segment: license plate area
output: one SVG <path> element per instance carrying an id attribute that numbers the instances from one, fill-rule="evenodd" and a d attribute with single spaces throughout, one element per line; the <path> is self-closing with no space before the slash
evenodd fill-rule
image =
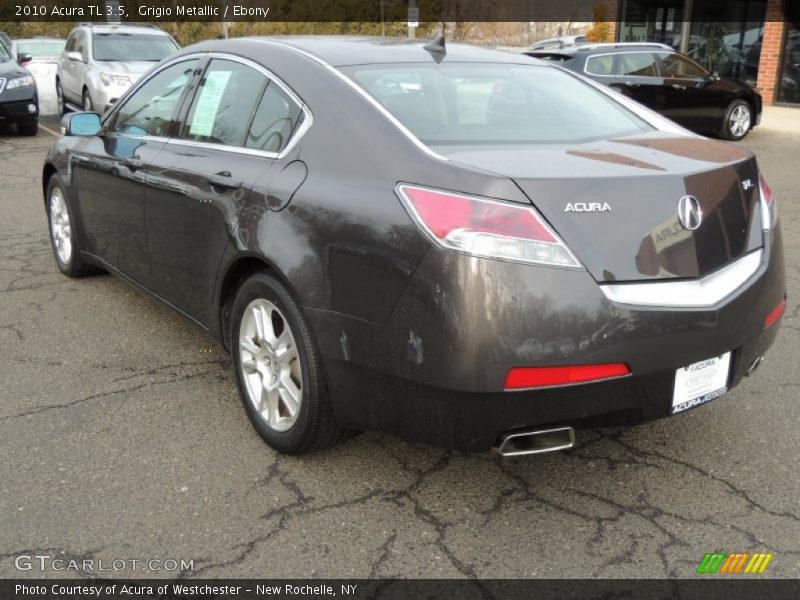
<path id="1" fill-rule="evenodd" d="M 731 351 L 722 355 L 703 360 L 676 370 L 673 397 L 670 412 L 673 415 L 706 403 L 728 392 L 728 385 L 731 362 Z"/>

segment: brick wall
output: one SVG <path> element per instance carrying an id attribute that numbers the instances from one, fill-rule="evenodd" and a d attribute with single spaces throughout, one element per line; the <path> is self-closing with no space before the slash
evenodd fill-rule
<path id="1" fill-rule="evenodd" d="M 784 12 L 783 8 L 784 0 L 768 0 L 766 10 L 764 32 L 759 64 L 757 87 L 763 97 L 765 104 L 774 104 L 779 71 L 785 33 Z"/>
<path id="2" fill-rule="evenodd" d="M 613 41 L 617 41 L 617 35 L 619 16 L 619 9 L 621 0 L 601 0 L 606 9 L 606 20 L 610 27 L 610 39 Z"/>

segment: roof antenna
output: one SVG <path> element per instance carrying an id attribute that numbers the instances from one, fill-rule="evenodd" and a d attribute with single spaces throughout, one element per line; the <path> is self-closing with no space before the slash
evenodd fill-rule
<path id="1" fill-rule="evenodd" d="M 423 46 L 423 49 L 427 51 L 430 54 L 437 64 L 441 62 L 446 55 L 445 37 L 443 34 L 439 34 L 429 43 Z"/>

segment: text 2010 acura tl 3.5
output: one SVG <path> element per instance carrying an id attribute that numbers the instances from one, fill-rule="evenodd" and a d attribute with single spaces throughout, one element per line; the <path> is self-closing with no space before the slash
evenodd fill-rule
<path id="1" fill-rule="evenodd" d="M 281 452 L 300 453 L 328 447 L 355 430 L 374 429 L 456 449 L 521 454 L 572 446 L 575 426 L 626 424 L 672 415 L 721 396 L 755 368 L 773 341 L 786 302 L 782 248 L 775 201 L 751 153 L 688 132 L 620 95 L 541 61 L 465 46 L 360 39 L 292 38 L 209 41 L 185 49 L 154 68 L 102 118 L 89 112 L 68 115 L 43 167 L 44 195 L 56 263 L 67 276 L 78 277 L 102 269 L 122 276 L 202 326 L 229 349 L 246 412 L 260 435 Z"/>

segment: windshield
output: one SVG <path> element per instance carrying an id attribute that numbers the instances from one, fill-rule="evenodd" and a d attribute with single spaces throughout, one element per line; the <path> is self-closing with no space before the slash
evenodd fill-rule
<path id="1" fill-rule="evenodd" d="M 7 51 L 5 47 L 1 42 L 0 44 L 0 61 L 4 61 L 10 59 L 10 56 Z"/>
<path id="2" fill-rule="evenodd" d="M 65 41 L 21 41 L 17 43 L 17 54 L 29 54 L 35 58 L 44 57 L 54 57 L 59 56 L 65 45 Z"/>
<path id="3" fill-rule="evenodd" d="M 177 47 L 171 39 L 164 35 L 123 34 L 119 33 L 103 34 L 95 33 L 93 43 L 93 52 L 95 61 L 147 61 L 158 62 L 175 51 Z"/>
<path id="4" fill-rule="evenodd" d="M 423 142 L 434 144 L 564 143 L 595 139 L 601 139 L 653 130 L 650 126 L 607 95 L 561 70 L 543 66 L 452 63 L 447 65 L 408 64 L 404 65 L 364 65 L 341 68 L 343 72 L 359 84 Z"/>

